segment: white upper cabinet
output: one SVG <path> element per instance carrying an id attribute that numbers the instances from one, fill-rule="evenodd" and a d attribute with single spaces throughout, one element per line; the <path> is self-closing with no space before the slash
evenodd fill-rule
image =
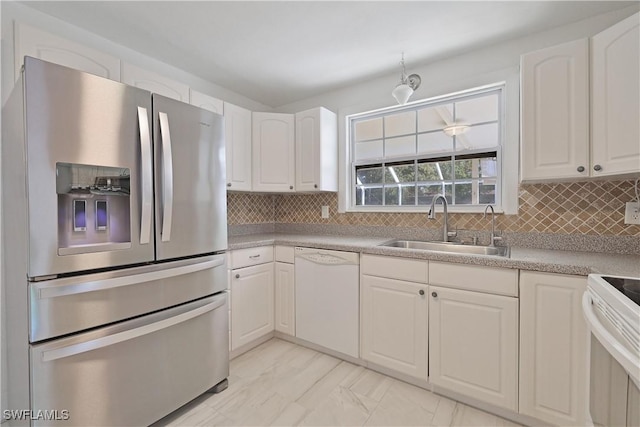
<path id="1" fill-rule="evenodd" d="M 224 102 L 221 100 L 208 95 L 204 94 L 193 89 L 190 89 L 190 104 L 213 112 L 218 114 L 223 115 L 224 111 Z"/>
<path id="2" fill-rule="evenodd" d="M 522 92 L 521 121 L 522 130 L 521 171 L 523 180 L 537 180 L 553 178 L 589 177 L 589 68 L 588 39 L 583 39 L 523 55 L 521 59 Z"/>
<path id="3" fill-rule="evenodd" d="M 27 25 L 15 23 L 15 45 L 14 49 L 15 57 L 15 78 L 19 76 L 21 68 L 24 62 L 24 56 L 29 56 L 114 80 L 120 82 L 120 60 L 116 57 L 54 35 Z"/>
<path id="4" fill-rule="evenodd" d="M 338 162 L 337 143 L 337 116 L 333 112 L 321 107 L 297 113 L 295 117 L 295 147 L 296 159 L 295 174 L 296 178 L 295 183 L 296 191 L 312 192 L 317 191 L 338 191 L 338 181 L 337 166 Z"/>
<path id="5" fill-rule="evenodd" d="M 640 13 L 639 12 L 593 37 L 591 47 L 592 71 L 592 176 L 601 176 L 640 172 L 640 127 L 638 123 L 640 115 Z"/>
<path id="6" fill-rule="evenodd" d="M 122 61 L 121 76 L 122 82 L 131 86 L 137 87 L 166 97 L 189 103 L 189 87 L 184 84 L 165 77 L 156 73 Z"/>
<path id="7" fill-rule="evenodd" d="M 252 140 L 251 136 L 252 130 L 252 113 L 248 110 L 229 103 L 224 102 L 224 109 L 225 128 L 226 162 L 227 190 L 250 191 L 252 187 L 252 178 L 251 155 Z"/>
<path id="8" fill-rule="evenodd" d="M 640 14 L 636 14 L 590 38 L 591 48 L 589 52 L 589 40 L 580 40 L 523 55 L 521 66 L 521 180 L 535 181 L 621 175 L 640 172 L 640 129 L 637 124 L 640 113 Z"/>
<path id="9" fill-rule="evenodd" d="M 295 166 L 294 132 L 295 120 L 292 114 L 253 112 L 252 122 L 253 191 L 264 192 L 294 192 Z"/>

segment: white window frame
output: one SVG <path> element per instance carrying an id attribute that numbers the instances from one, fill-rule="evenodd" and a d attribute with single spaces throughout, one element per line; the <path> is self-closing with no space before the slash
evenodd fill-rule
<path id="1" fill-rule="evenodd" d="M 495 208 L 497 213 L 517 214 L 518 208 L 519 132 L 519 75 L 508 70 L 507 76 L 503 74 L 504 81 L 483 85 L 476 80 L 477 86 L 472 89 L 466 89 L 409 103 L 405 106 L 427 103 L 435 103 L 452 98 L 502 88 L 501 144 L 498 165 L 501 183 L 500 188 L 500 194 L 496 196 Z M 350 118 L 373 113 L 390 112 L 398 110 L 397 106 L 380 108 L 380 103 L 370 103 L 366 105 L 347 107 L 339 109 L 340 143 L 339 162 L 341 166 L 339 172 L 339 196 L 338 211 L 342 213 L 347 212 L 388 212 L 393 213 L 428 212 L 429 206 L 363 206 L 355 205 L 354 201 L 355 185 L 353 185 L 353 173 Z M 450 205 L 449 212 L 483 212 L 485 205 Z M 436 208 L 441 210 L 440 203 Z M 387 106 L 389 101 L 384 101 Z"/>

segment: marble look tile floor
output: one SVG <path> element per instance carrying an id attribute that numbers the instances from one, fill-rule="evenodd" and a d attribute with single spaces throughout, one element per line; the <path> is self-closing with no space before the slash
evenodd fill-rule
<path id="1" fill-rule="evenodd" d="M 273 339 L 233 360 L 230 365 L 229 388 L 220 394 L 202 396 L 156 423 L 152 427 L 171 426 L 519 426 L 514 423 L 376 372 L 283 340 Z"/>

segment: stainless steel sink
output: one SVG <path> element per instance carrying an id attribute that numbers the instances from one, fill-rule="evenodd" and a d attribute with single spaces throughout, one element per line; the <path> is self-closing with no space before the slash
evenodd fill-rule
<path id="1" fill-rule="evenodd" d="M 379 246 L 422 250 L 464 254 L 488 255 L 508 257 L 510 252 L 508 247 L 500 246 L 490 246 L 468 245 L 457 242 L 427 241 L 396 240 L 384 243 Z"/>

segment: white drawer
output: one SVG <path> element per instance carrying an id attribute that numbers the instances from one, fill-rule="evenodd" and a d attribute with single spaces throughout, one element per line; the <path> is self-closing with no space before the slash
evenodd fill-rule
<path id="1" fill-rule="evenodd" d="M 263 246 L 259 247 L 235 250 L 231 252 L 231 264 L 230 262 L 231 269 L 241 268 L 265 263 L 272 262 L 274 258 L 273 253 L 273 246 Z"/>
<path id="2" fill-rule="evenodd" d="M 429 267 L 429 284 L 488 293 L 511 296 L 518 296 L 518 269 L 512 269 L 478 266 L 450 263 L 437 262 L 431 261 Z"/>
<path id="3" fill-rule="evenodd" d="M 293 264 L 295 259 L 294 250 L 294 246 L 275 246 L 275 260 L 279 262 L 289 263 Z"/>
<path id="4" fill-rule="evenodd" d="M 377 255 L 363 254 L 361 258 L 361 270 L 362 274 L 421 283 L 427 283 L 428 273 L 428 261 L 404 258 Z"/>

